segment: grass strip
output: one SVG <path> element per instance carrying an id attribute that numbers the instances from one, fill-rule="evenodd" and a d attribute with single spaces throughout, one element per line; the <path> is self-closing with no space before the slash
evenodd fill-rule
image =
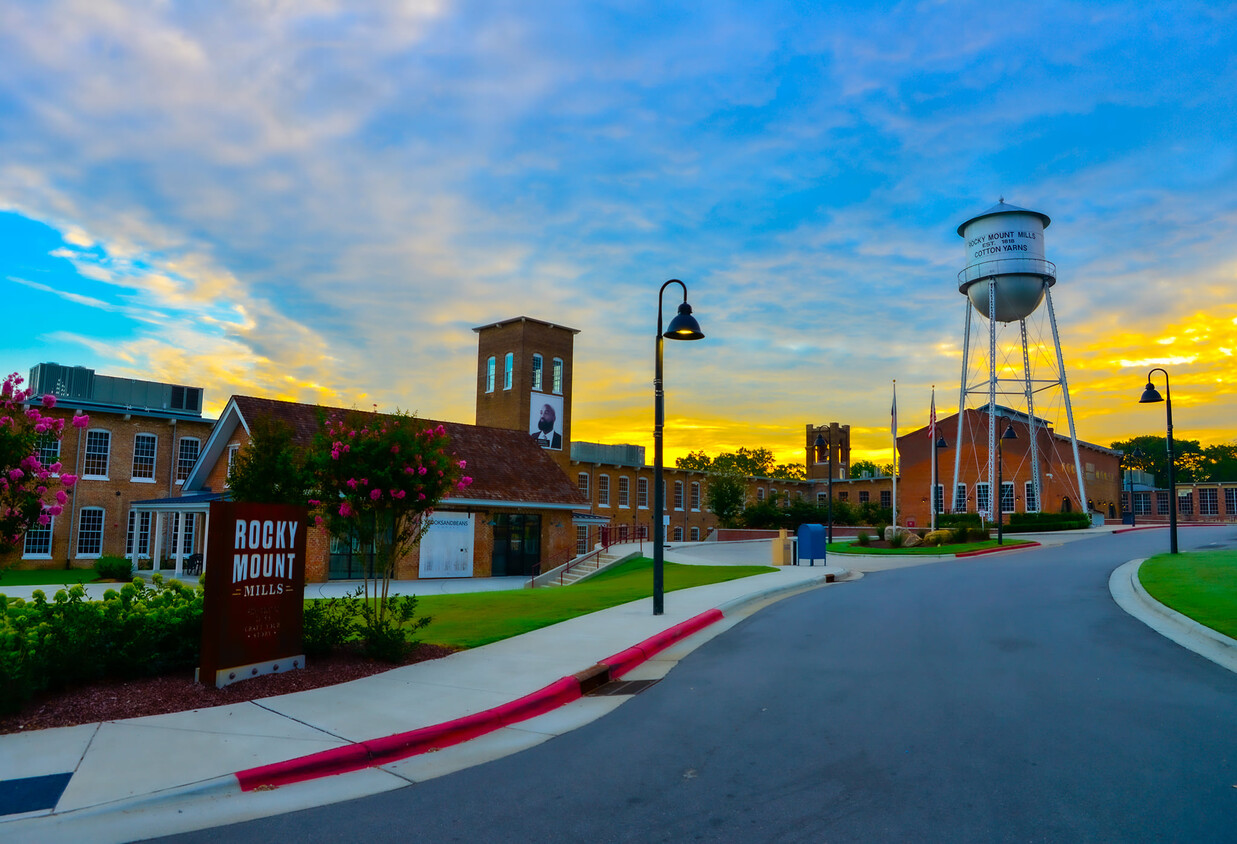
<path id="1" fill-rule="evenodd" d="M 54 586 L 58 587 L 69 586 L 80 583 L 90 583 L 99 581 L 93 568 L 82 569 L 45 569 L 17 570 L 11 569 L 0 572 L 0 594 L 6 586 Z"/>
<path id="2" fill-rule="evenodd" d="M 1143 586 L 1155 599 L 1188 617 L 1227 636 L 1237 638 L 1237 551 L 1220 550 L 1158 555 L 1146 560 L 1139 569 L 1139 577 Z"/>
<path id="3" fill-rule="evenodd" d="M 430 615 L 434 621 L 424 630 L 423 641 L 461 648 L 476 647 L 652 595 L 652 561 L 647 558 L 636 558 L 579 583 L 568 586 L 506 591 L 419 596 L 417 602 L 418 615 Z M 776 571 L 772 566 L 702 566 L 665 563 L 664 575 L 665 591 L 669 592 Z"/>
<path id="4" fill-rule="evenodd" d="M 999 546 L 995 540 L 944 545 L 935 547 L 917 546 L 910 548 L 879 548 L 868 546 L 861 546 L 854 542 L 828 544 L 827 549 L 828 553 L 849 554 L 895 555 L 945 555 L 1001 547 L 1011 547 L 1030 544 L 1031 540 L 1005 539 L 1003 545 Z"/>

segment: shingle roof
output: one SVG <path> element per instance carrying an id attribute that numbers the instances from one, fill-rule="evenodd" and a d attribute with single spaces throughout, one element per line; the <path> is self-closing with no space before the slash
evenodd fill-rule
<path id="1" fill-rule="evenodd" d="M 428 426 L 443 425 L 449 438 L 451 451 L 467 463 L 466 473 L 474 479 L 466 490 L 446 498 L 537 504 L 587 506 L 587 502 L 557 464 L 526 432 L 426 419 L 418 420 Z M 320 415 L 352 412 L 346 409 L 246 396 L 233 396 L 233 400 L 247 424 L 262 415 L 283 421 L 292 427 L 297 445 L 308 446 L 318 430 Z"/>

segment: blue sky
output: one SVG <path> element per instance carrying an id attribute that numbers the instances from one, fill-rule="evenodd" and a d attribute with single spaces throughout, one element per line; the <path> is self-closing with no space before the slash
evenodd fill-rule
<path id="1" fill-rule="evenodd" d="M 684 278 L 708 339 L 667 349 L 667 454 L 762 445 L 797 460 L 804 423 L 849 422 L 859 456 L 887 454 L 890 382 L 897 378 L 903 427 L 924 425 L 931 384 L 943 414 L 956 408 L 965 307 L 955 279 L 965 260 L 957 225 L 1001 198 L 1051 215 L 1046 251 L 1060 273 L 1053 293 L 1080 436 L 1097 443 L 1163 430 L 1162 413 L 1134 406 L 1149 367 L 1164 364 L 1173 374 L 1176 435 L 1209 443 L 1236 439 L 1231 366 L 1237 343 L 1237 108 L 1237 15 L 1229 5 L 905 3 L 881 4 L 331 2 L 177 4 L 90 2 L 6 2 L 0 14 L 0 288 L 7 317 L 0 355 L 6 373 L 47 359 L 126 376 L 202 384 L 216 410 L 232 392 L 410 410 L 431 417 L 472 420 L 476 325 L 523 313 L 577 328 L 574 436 L 651 445 L 652 342 L 658 286 L 668 277 Z"/>

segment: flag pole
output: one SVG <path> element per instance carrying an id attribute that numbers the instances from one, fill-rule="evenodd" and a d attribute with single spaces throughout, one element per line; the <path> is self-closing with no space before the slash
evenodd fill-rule
<path id="1" fill-rule="evenodd" d="M 897 434 L 898 429 L 896 399 L 896 379 L 893 379 L 893 399 L 891 407 L 891 427 L 893 458 L 892 493 L 892 524 L 896 529 L 897 523 L 897 485 L 898 467 Z"/>
<path id="2" fill-rule="evenodd" d="M 934 532 L 937 528 L 937 505 L 935 497 L 937 485 L 937 475 L 936 418 L 934 388 L 933 384 L 930 414 L 930 421 L 928 433 L 929 445 L 931 452 L 930 494 L 929 498 L 931 515 L 930 520 L 930 530 Z"/>

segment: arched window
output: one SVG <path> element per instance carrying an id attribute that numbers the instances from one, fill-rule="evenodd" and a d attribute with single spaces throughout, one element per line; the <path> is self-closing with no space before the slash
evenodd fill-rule
<path id="1" fill-rule="evenodd" d="M 510 390 L 513 385 L 513 368 L 514 356 L 512 352 L 507 352 L 504 358 L 504 390 Z"/>
<path id="2" fill-rule="evenodd" d="M 552 362 L 552 392 L 555 394 L 563 394 L 563 361 L 559 358 L 554 358 Z"/>
<path id="3" fill-rule="evenodd" d="M 130 480 L 142 482 L 155 482 L 155 469 L 158 440 L 156 434 L 146 433 L 139 433 L 135 435 L 133 454 L 133 461 Z"/>
<path id="4" fill-rule="evenodd" d="M 496 361 L 495 357 L 491 356 L 487 359 L 486 366 L 486 381 L 485 392 L 489 393 L 494 391 L 495 387 L 496 367 Z"/>

